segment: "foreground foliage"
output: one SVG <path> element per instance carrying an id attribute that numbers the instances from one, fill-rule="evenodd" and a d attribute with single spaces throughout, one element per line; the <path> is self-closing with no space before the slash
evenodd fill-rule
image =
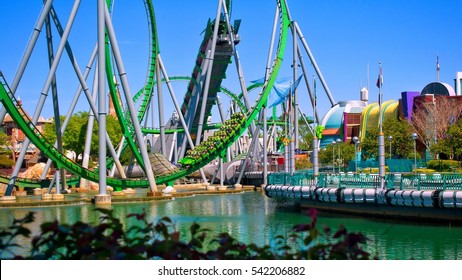
<path id="1" fill-rule="evenodd" d="M 42 223 L 40 234 L 32 238 L 29 256 L 18 255 L 14 253 L 19 246 L 14 240 L 20 236 L 30 238 L 31 232 L 25 226 L 34 221 L 34 214 L 30 213 L 21 219 L 15 219 L 10 227 L 0 230 L 0 256 L 4 259 L 125 259 L 133 260 L 154 259 L 209 259 L 222 260 L 245 259 L 314 259 L 318 260 L 329 259 L 368 259 L 372 257 L 360 247 L 366 243 L 367 238 L 360 233 L 350 233 L 343 227 L 333 233 L 327 226 L 320 230 L 316 225 L 316 210 L 310 210 L 311 223 L 297 225 L 285 236 L 279 235 L 274 238 L 274 244 L 261 246 L 239 242 L 227 233 L 222 233 L 212 238 L 208 237 L 209 230 L 201 227 L 198 223 L 192 224 L 189 230 L 189 236 L 183 237 L 175 228 L 171 218 L 165 217 L 154 223 L 147 220 L 146 213 L 128 215 L 127 219 L 137 219 L 137 225 L 132 226 L 125 230 L 120 220 L 114 216 L 112 210 L 102 209 L 97 209 L 102 215 L 100 223 L 96 225 L 92 225 L 81 222 L 77 222 L 72 225 L 61 224 L 57 221 Z"/>

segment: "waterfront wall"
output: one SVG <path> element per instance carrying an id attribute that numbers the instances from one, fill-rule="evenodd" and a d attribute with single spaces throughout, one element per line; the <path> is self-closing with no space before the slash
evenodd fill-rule
<path id="1" fill-rule="evenodd" d="M 322 174 L 318 179 L 307 173 L 292 174 L 270 174 L 268 178 L 269 185 L 264 188 L 266 196 L 274 198 L 283 198 L 295 201 L 304 207 L 312 207 L 330 211 L 373 216 L 416 219 L 420 220 L 462 223 L 462 175 L 445 176 L 441 175 L 435 176 L 428 176 L 414 175 L 412 179 L 395 176 L 388 176 L 385 190 L 378 188 L 379 177 L 375 175 L 362 176 L 366 174 L 335 175 Z"/>

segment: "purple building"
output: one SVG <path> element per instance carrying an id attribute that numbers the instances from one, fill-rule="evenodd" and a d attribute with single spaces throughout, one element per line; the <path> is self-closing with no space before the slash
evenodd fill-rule
<path id="1" fill-rule="evenodd" d="M 406 92 L 401 92 L 401 96 L 402 110 L 403 115 L 407 120 L 411 120 L 413 107 L 414 101 L 414 97 L 419 96 L 420 94 L 420 92 L 405 91 Z"/>

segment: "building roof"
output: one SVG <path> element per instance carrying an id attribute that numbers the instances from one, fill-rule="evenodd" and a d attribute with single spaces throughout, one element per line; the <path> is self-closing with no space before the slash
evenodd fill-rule
<path id="1" fill-rule="evenodd" d="M 354 101 L 341 101 L 333 106 L 325 115 L 321 121 L 321 125 L 325 127 L 326 129 L 331 128 L 340 128 L 343 123 L 343 116 L 344 112 L 349 113 L 360 113 L 366 107 L 367 103 L 363 101 L 352 100 Z"/>
<path id="2" fill-rule="evenodd" d="M 425 88 L 421 91 L 421 95 L 432 94 L 437 95 L 456 96 L 456 94 L 454 90 L 450 85 L 446 83 L 437 82 L 433 82 L 423 87 Z"/>
<path id="3" fill-rule="evenodd" d="M 44 116 L 40 116 L 38 120 L 37 121 L 38 124 L 49 123 L 53 123 L 52 118 L 46 119 L 42 117 Z M 9 123 L 15 122 L 14 121 L 10 115 L 11 114 L 6 114 L 3 120 L 2 124 Z M 27 116 L 31 119 L 29 115 L 26 113 Z"/>
<path id="4" fill-rule="evenodd" d="M 377 128 L 379 125 L 379 118 L 380 114 L 379 105 L 377 102 L 368 105 L 363 111 L 361 115 L 361 123 L 360 125 L 361 129 L 360 134 L 360 141 L 363 141 L 367 133 L 367 131 L 373 128 Z M 382 120 L 384 120 L 398 117 L 399 102 L 393 100 L 389 100 L 382 103 Z"/>
<path id="5" fill-rule="evenodd" d="M 329 144 L 334 140 L 341 137 L 344 120 L 344 113 L 360 113 L 366 107 L 367 103 L 363 101 L 355 100 L 350 101 L 341 101 L 333 106 L 324 116 L 322 120 L 320 125 L 325 128 L 322 133 L 323 137 L 321 138 L 321 142 L 320 147 L 324 147 Z"/>
<path id="6" fill-rule="evenodd" d="M 3 123 L 9 123 L 13 122 L 13 121 L 12 117 L 8 114 L 6 114 L 4 118 Z"/>

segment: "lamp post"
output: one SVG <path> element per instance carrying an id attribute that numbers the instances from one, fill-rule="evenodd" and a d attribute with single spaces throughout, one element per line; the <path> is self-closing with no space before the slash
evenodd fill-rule
<path id="1" fill-rule="evenodd" d="M 338 145 L 338 157 L 339 169 L 339 173 L 341 172 L 341 168 L 340 164 L 341 160 L 340 162 L 341 157 L 340 148 L 340 143 L 342 142 L 340 138 L 338 138 L 337 137 L 336 142 Z"/>
<path id="2" fill-rule="evenodd" d="M 360 143 L 359 138 L 355 136 L 354 138 L 353 136 L 353 140 L 355 145 L 355 172 L 357 172 L 358 166 L 358 149 L 357 151 L 358 147 L 359 143 Z"/>
<path id="3" fill-rule="evenodd" d="M 392 156 L 392 142 L 393 136 L 389 135 L 391 136 L 388 136 L 389 144 L 389 151 L 390 155 L 389 156 L 391 160 Z"/>
<path id="4" fill-rule="evenodd" d="M 335 173 L 335 147 L 336 141 L 332 141 L 332 146 L 333 154 L 332 156 L 333 160 L 332 173 Z"/>
<path id="5" fill-rule="evenodd" d="M 416 133 L 412 133 L 411 136 L 414 140 L 414 166 L 415 170 L 417 168 L 416 157 L 416 143 L 417 135 Z"/>

